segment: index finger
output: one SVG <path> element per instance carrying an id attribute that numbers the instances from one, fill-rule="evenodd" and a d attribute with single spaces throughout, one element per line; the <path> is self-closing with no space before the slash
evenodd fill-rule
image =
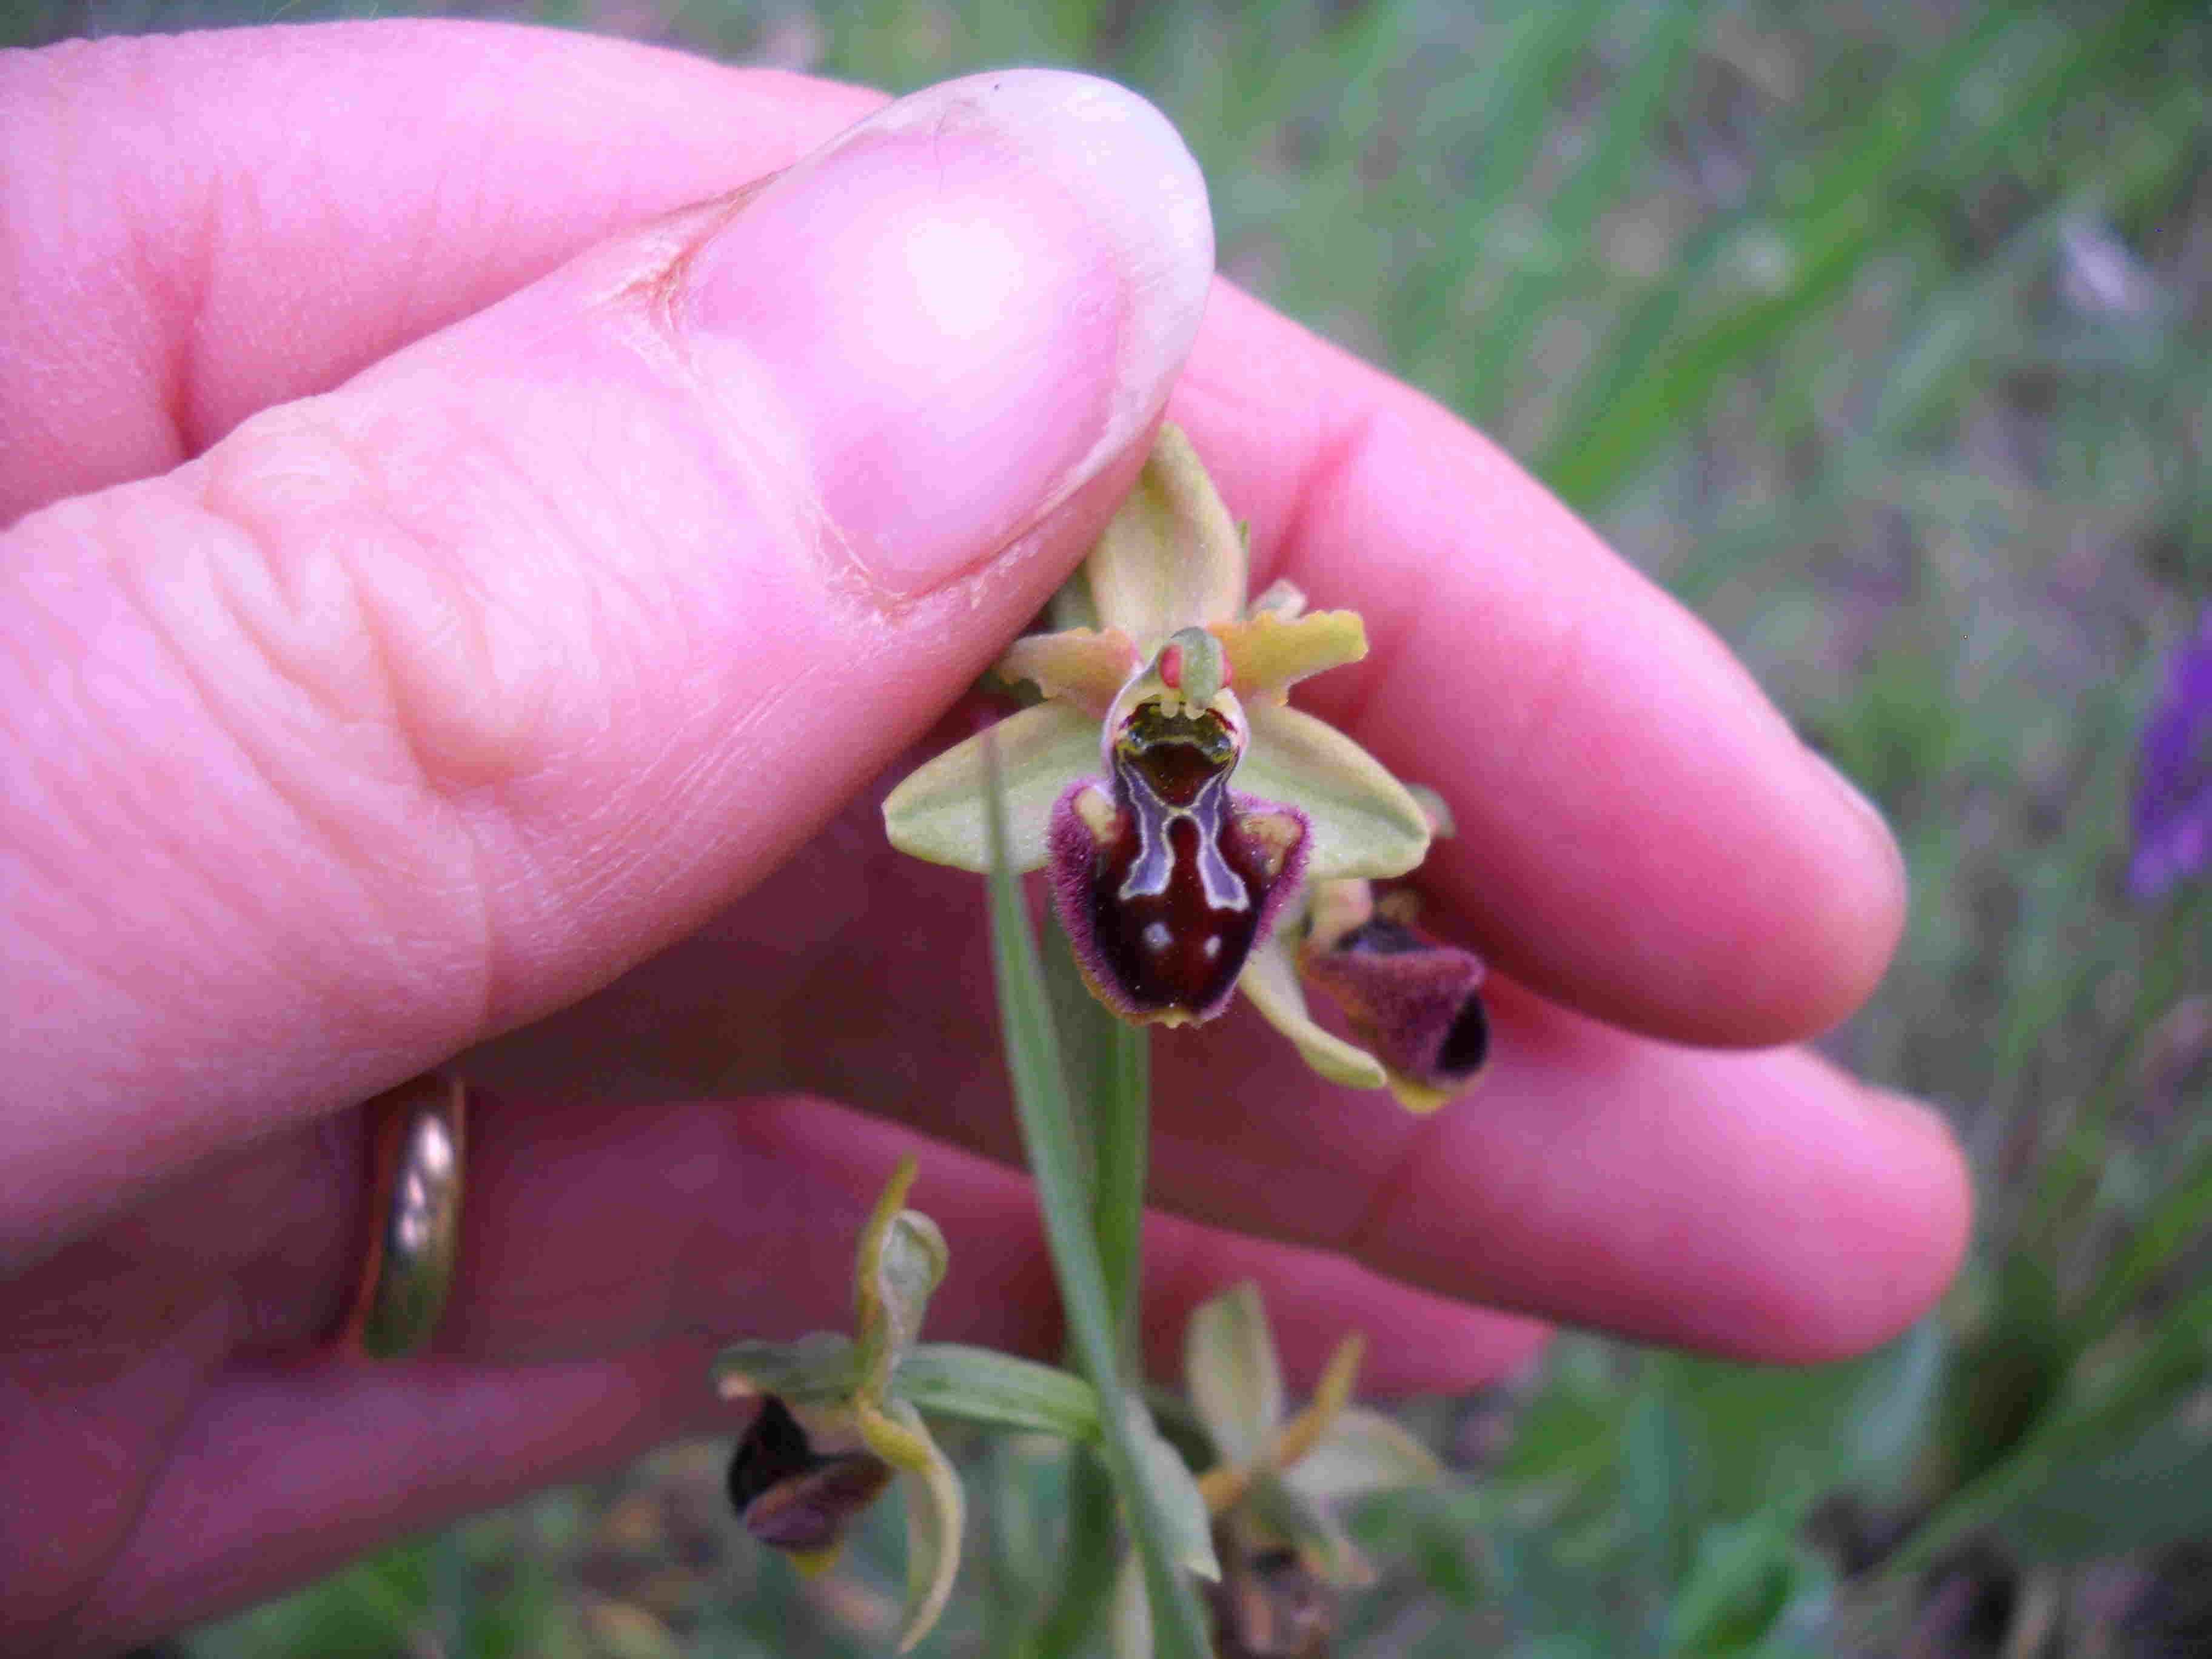
<path id="1" fill-rule="evenodd" d="M 1287 575 L 1322 605 L 1359 610 L 1374 647 L 1365 662 L 1310 682 L 1311 702 L 1404 776 L 1435 787 L 1455 814 L 1457 835 L 1436 845 L 1421 874 L 1486 954 L 1527 985 L 1619 1024 L 1676 1040 L 1730 1046 L 1771 1046 L 1825 1030 L 1862 1002 L 1885 969 L 1902 929 L 1906 884 L 1901 856 L 1878 812 L 1796 736 L 1749 675 L 1704 624 L 1626 563 L 1507 456 L 1443 408 L 1219 282 L 1169 413 L 1191 431 L 1231 509 L 1251 520 L 1255 588 Z"/>

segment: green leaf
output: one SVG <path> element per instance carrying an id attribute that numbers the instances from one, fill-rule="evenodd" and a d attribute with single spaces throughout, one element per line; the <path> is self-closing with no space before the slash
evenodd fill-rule
<path id="1" fill-rule="evenodd" d="M 1010 862 L 1018 872 L 1038 869 L 1048 860 L 1050 817 L 1057 800 L 1077 780 L 1101 773 L 1099 723 L 1067 702 L 1048 701 L 1016 713 L 921 766 L 893 789 L 883 805 L 886 833 L 893 846 L 916 858 L 978 873 L 988 872 L 990 861 L 987 809 L 988 779 L 983 744 L 987 738 L 996 748 L 1004 789 Z"/>
<path id="2" fill-rule="evenodd" d="M 1765 1516 L 1709 1527 L 1697 1537 L 1694 1569 L 1668 1620 L 1668 1649 L 1711 1659 L 1734 1659 L 1735 1656 L 1769 1656 L 1799 1650 L 1826 1621 L 1833 1597 L 1833 1576 L 1819 1559 L 1796 1544 L 1789 1531 Z"/>
<path id="3" fill-rule="evenodd" d="M 2130 1439 L 2090 1443 L 2052 1466 L 2046 1479 L 1991 1518 L 1996 1529 L 2028 1560 L 2095 1558 L 2203 1540 L 2212 1536 L 2212 1428 L 2184 1410 L 2154 1423 Z"/>
<path id="4" fill-rule="evenodd" d="M 1127 1396 L 1121 1378 L 1113 1313 L 1090 1223 L 1088 1197 L 1045 987 L 1024 901 L 1009 855 L 1003 799 L 996 785 L 994 750 L 984 750 L 992 772 L 988 814 L 991 934 L 1003 1037 L 1024 1151 L 1037 1193 L 1048 1245 L 1076 1352 L 1099 1397 L 1103 1454 L 1142 1561 L 1159 1650 L 1173 1659 L 1205 1659 L 1209 1650 L 1206 1620 L 1176 1553 L 1168 1510 L 1174 1498 L 1155 1491 L 1150 1475 L 1151 1450 L 1132 1431 L 1142 1406 Z"/>
<path id="5" fill-rule="evenodd" d="M 1279 1364 L 1258 1288 L 1245 1280 L 1202 1304 L 1191 1315 L 1185 1331 L 1184 1370 L 1187 1390 L 1221 1462 L 1239 1465 L 1253 1462 L 1267 1451 L 1282 1419 L 1285 1402 Z"/>
<path id="6" fill-rule="evenodd" d="M 1148 659 L 1172 633 L 1241 617 L 1246 592 L 1245 556 L 1234 521 L 1184 434 L 1172 424 L 1164 424 L 1137 483 L 1118 508 L 1085 563 L 1091 592 L 1102 626 L 1123 632 Z"/>
<path id="7" fill-rule="evenodd" d="M 1384 878 L 1404 874 L 1419 865 L 1429 848 L 1429 820 L 1410 793 L 1365 750 L 1334 727 L 1295 708 L 1261 702 L 1246 708 L 1251 739 L 1231 780 L 1234 789 L 1260 799 L 1293 805 L 1305 813 L 1312 824 L 1313 842 L 1305 874 L 1309 882 L 1349 877 Z"/>
<path id="8" fill-rule="evenodd" d="M 1043 1433 L 1096 1446 L 1101 1437 L 1097 1395 L 1088 1382 L 1063 1370 L 988 1349 L 947 1343 L 919 1345 L 909 1352 L 895 1376 L 892 1392 L 932 1415 L 951 1418 L 983 1426 Z"/>
<path id="9" fill-rule="evenodd" d="M 1634 1530 L 1651 1577 L 1662 1584 L 1677 1582 L 1688 1565 L 1688 1549 L 1703 1520 L 1711 1484 L 1700 1437 L 1663 1386 L 1647 1386 L 1638 1390 L 1628 1407 L 1623 1426 L 1622 1507 Z"/>

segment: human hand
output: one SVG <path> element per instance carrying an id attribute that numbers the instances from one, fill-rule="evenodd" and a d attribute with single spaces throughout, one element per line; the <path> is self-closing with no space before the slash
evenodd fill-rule
<path id="1" fill-rule="evenodd" d="M 1294 1370 L 1348 1324 L 1369 1331 L 1378 1387 L 1464 1386 L 1526 1357 L 1541 1328 L 1480 1302 L 1757 1358 L 1818 1359 L 1880 1340 L 1925 1307 L 1956 1262 L 1967 1206 L 1960 1160 L 1935 1120 L 1790 1049 L 1863 997 L 1896 939 L 1903 879 L 1885 831 L 1798 743 L 1714 640 L 1448 414 L 1216 283 L 1196 172 L 1158 119 L 1091 83 L 1018 73 L 917 97 L 733 210 L 716 194 L 779 169 L 877 106 L 872 94 L 567 33 L 395 23 L 125 41 L 0 59 L 0 275 L 13 325 L 1 341 L 0 543 L 5 1083 L 0 1162 L 0 1613 L 32 1643 L 109 1646 L 267 1592 L 386 1537 L 729 1418 L 704 1385 L 709 1338 L 840 1324 L 852 1234 L 894 1158 L 912 1147 L 955 1255 L 932 1334 L 1047 1349 L 1058 1316 L 1012 1147 L 973 880 L 897 858 L 881 842 L 878 784 L 1073 567 L 1133 476 L 1164 399 L 1253 532 L 1256 571 L 1365 613 L 1375 654 L 1314 684 L 1311 706 L 1453 803 L 1461 829 L 1424 869 L 1437 926 L 1491 958 L 1496 1060 L 1480 1092 L 1424 1121 L 1320 1084 L 1245 1012 L 1159 1045 L 1148 1302 L 1155 1353 L 1221 1283 L 1259 1276 Z M 457 1052 L 480 1097 L 459 1279 L 432 1352 L 386 1366 L 312 1357 L 350 1295 L 364 1199 L 359 1101 Z"/>

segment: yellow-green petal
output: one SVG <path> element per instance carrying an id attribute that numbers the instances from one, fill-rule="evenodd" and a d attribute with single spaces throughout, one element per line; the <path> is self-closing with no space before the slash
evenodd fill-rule
<path id="1" fill-rule="evenodd" d="M 929 1299 L 947 1270 L 950 1253 L 941 1231 L 930 1217 L 902 1206 L 917 1170 L 912 1156 L 902 1159 L 886 1185 L 861 1236 L 856 1255 L 854 1307 L 860 1393 L 878 1401 L 888 1390 L 892 1370 L 917 1340 Z"/>
<path id="2" fill-rule="evenodd" d="M 1305 875 L 1310 882 L 1352 876 L 1384 878 L 1403 874 L 1419 865 L 1430 846 L 1429 823 L 1419 803 L 1391 774 L 1355 742 L 1324 722 L 1294 708 L 1259 702 L 1246 706 L 1250 740 L 1231 781 L 1236 791 L 1298 808 L 1310 819 L 1314 837 Z"/>
<path id="3" fill-rule="evenodd" d="M 1100 630 L 1080 629 L 1054 633 L 1027 635 L 1017 640 L 995 666 L 995 672 L 1006 680 L 1031 682 L 1046 698 L 1063 698 L 1077 705 L 1095 720 L 1102 720 L 1123 684 L 1145 662 L 1127 635 L 1117 629 Z"/>
<path id="4" fill-rule="evenodd" d="M 1291 948 L 1279 930 L 1253 951 L 1239 980 L 1239 988 L 1267 1021 L 1293 1043 L 1310 1068 L 1328 1080 L 1356 1089 L 1382 1089 L 1386 1081 L 1384 1068 L 1373 1055 L 1319 1026 L 1310 1017 Z"/>
<path id="5" fill-rule="evenodd" d="M 1121 629 L 1148 656 L 1170 635 L 1182 628 L 1233 619 L 1243 614 L 1247 560 L 1237 527 L 1186 436 L 1173 425 L 1164 425 L 1140 476 L 1087 558 L 1085 569 L 1101 627 Z"/>
<path id="6" fill-rule="evenodd" d="M 1272 611 L 1260 611 L 1247 620 L 1217 623 L 1210 630 L 1220 641 L 1230 659 L 1231 683 L 1247 700 L 1285 701 L 1289 686 L 1310 676 L 1363 659 L 1368 649 L 1363 621 L 1356 611 L 1332 610 L 1288 618 Z"/>
<path id="7" fill-rule="evenodd" d="M 1047 861 L 1052 807 L 1074 781 L 1101 771 L 1099 724 L 1071 703 L 1053 699 L 1017 713 L 925 763 L 900 783 L 885 800 L 884 811 L 887 836 L 897 849 L 927 860 L 978 873 L 988 873 L 992 866 L 984 808 L 988 794 L 983 744 L 988 738 L 997 748 L 1004 788 L 1009 860 L 1018 872 L 1035 871 Z"/>

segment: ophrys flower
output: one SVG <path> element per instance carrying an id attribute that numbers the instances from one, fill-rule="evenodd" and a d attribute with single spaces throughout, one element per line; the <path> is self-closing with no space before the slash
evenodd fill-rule
<path id="1" fill-rule="evenodd" d="M 913 855 L 982 873 L 990 866 L 984 814 L 993 746 L 1006 798 L 1010 853 L 1018 870 L 1049 869 L 1057 911 L 1091 990 L 1124 1019 L 1176 1024 L 1212 1018 L 1253 965 L 1302 883 L 1401 875 L 1418 866 L 1430 845 L 1430 823 L 1419 801 L 1357 743 L 1285 701 L 1297 681 L 1365 654 L 1365 629 L 1352 611 L 1306 611 L 1303 595 L 1284 583 L 1249 598 L 1244 541 L 1183 434 L 1165 426 L 1139 483 L 1054 608 L 1059 630 L 1018 639 L 996 667 L 1001 679 L 1034 687 L 1041 699 L 916 770 L 885 801 L 890 840 Z M 1371 1087 L 1384 1082 L 1381 1066 L 1339 1056 L 1329 1075 Z M 1279 1009 L 1307 1027 L 1303 1008 L 1262 989 L 1254 999 L 1272 1020 Z"/>

